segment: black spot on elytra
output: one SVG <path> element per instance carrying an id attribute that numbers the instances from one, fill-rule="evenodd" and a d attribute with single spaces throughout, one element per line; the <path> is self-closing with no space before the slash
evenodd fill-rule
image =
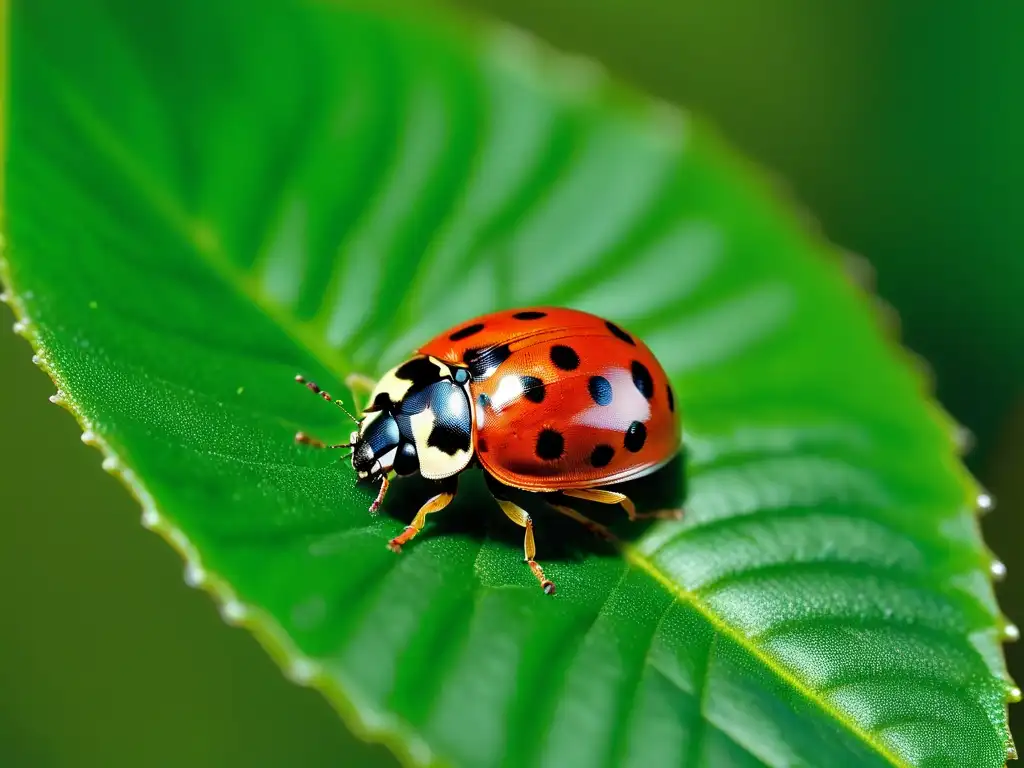
<path id="1" fill-rule="evenodd" d="M 440 372 L 437 366 L 425 357 L 416 357 L 402 364 L 395 372 L 395 377 L 411 381 L 418 386 L 422 386 L 440 379 Z"/>
<path id="2" fill-rule="evenodd" d="M 675 408 L 674 398 L 674 394 L 671 385 L 667 385 L 667 399 L 668 405 L 670 412 L 674 412 Z"/>
<path id="3" fill-rule="evenodd" d="M 540 403 L 544 400 L 546 392 L 544 383 L 540 379 L 530 376 L 523 376 L 519 378 L 526 399 L 534 403 Z"/>
<path id="4" fill-rule="evenodd" d="M 647 432 L 645 425 L 638 421 L 633 421 L 626 430 L 624 441 L 624 447 L 629 451 L 634 453 L 640 451 L 646 442 Z"/>
<path id="5" fill-rule="evenodd" d="M 473 348 L 466 351 L 463 356 L 463 361 L 469 368 L 471 377 L 475 380 L 482 380 L 488 378 L 501 363 L 508 359 L 511 353 L 508 343 L 482 349 Z"/>
<path id="6" fill-rule="evenodd" d="M 468 338 L 478 333 L 484 329 L 484 325 L 481 323 L 476 323 L 467 326 L 449 335 L 449 340 L 454 342 Z"/>
<path id="7" fill-rule="evenodd" d="M 436 448 L 452 457 L 461 450 L 468 451 L 471 446 L 470 434 L 459 426 L 442 421 L 438 421 L 434 426 L 427 440 L 427 445 Z"/>
<path id="8" fill-rule="evenodd" d="M 550 351 L 550 358 L 553 364 L 560 369 L 568 371 L 576 369 L 579 365 L 580 359 L 577 353 L 570 347 L 563 345 L 553 345 Z"/>
<path id="9" fill-rule="evenodd" d="M 546 312 L 529 310 L 518 312 L 512 315 L 513 318 L 519 320 L 536 320 L 547 316 Z"/>
<path id="10" fill-rule="evenodd" d="M 650 400 L 654 394 L 654 387 L 653 380 L 649 371 L 641 362 L 634 361 L 631 366 L 632 379 L 637 389 L 646 399 Z"/>
<path id="11" fill-rule="evenodd" d="M 564 438 L 560 433 L 550 428 L 546 428 L 539 433 L 536 445 L 536 455 L 543 460 L 556 460 L 561 457 L 564 451 Z"/>
<path id="12" fill-rule="evenodd" d="M 598 468 L 602 468 L 608 465 L 614 456 L 614 447 L 604 444 L 595 447 L 590 456 L 590 462 L 593 467 Z"/>
<path id="13" fill-rule="evenodd" d="M 610 382 L 605 378 L 601 376 L 592 376 L 588 383 L 589 394 L 595 403 L 601 406 L 608 406 L 612 401 L 612 388 Z"/>
<path id="14" fill-rule="evenodd" d="M 478 438 L 477 443 L 477 451 L 480 453 L 486 453 L 488 450 L 488 446 L 486 440 L 483 438 Z"/>
<path id="15" fill-rule="evenodd" d="M 606 326 L 611 333 L 621 340 L 631 345 L 635 346 L 635 342 L 631 336 L 618 326 L 610 321 L 605 321 Z"/>

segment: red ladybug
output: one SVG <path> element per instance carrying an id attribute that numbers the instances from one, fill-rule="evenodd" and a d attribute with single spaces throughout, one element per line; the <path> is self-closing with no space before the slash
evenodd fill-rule
<path id="1" fill-rule="evenodd" d="M 423 528 L 426 515 L 446 507 L 456 495 L 458 475 L 476 462 L 483 469 L 492 493 L 507 516 L 525 529 L 524 557 L 546 594 L 556 590 L 536 561 L 531 516 L 502 492 L 507 487 L 550 494 L 548 504 L 605 537 L 608 531 L 566 504 L 572 498 L 622 506 L 632 521 L 639 517 L 629 497 L 606 487 L 650 474 L 672 460 L 682 445 L 674 393 L 663 369 L 644 342 L 608 320 L 583 312 L 564 308 L 540 307 L 499 312 L 479 317 L 443 333 L 419 348 L 414 356 L 385 374 L 372 388 L 370 402 L 346 445 L 352 447 L 351 463 L 360 478 L 381 481 L 380 493 L 369 509 L 374 513 L 382 502 L 392 473 L 402 477 L 416 473 L 441 483 L 440 492 L 424 504 L 408 527 L 388 544 L 396 553 Z M 319 446 L 323 444 L 299 432 L 297 441 Z M 306 386 L 330 400 L 312 381 Z M 349 377 L 351 387 L 362 383 L 359 377 Z"/>

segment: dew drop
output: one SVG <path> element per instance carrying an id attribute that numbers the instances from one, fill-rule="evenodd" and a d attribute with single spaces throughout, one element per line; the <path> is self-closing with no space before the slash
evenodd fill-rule
<path id="1" fill-rule="evenodd" d="M 87 430 L 82 433 L 81 438 L 82 442 L 88 445 L 97 445 L 97 435 L 90 430 Z"/>
<path id="2" fill-rule="evenodd" d="M 56 404 L 60 404 L 64 402 L 64 393 L 59 389 L 54 395 L 52 395 L 48 398 L 50 402 Z"/>
<path id="3" fill-rule="evenodd" d="M 997 581 L 1001 581 L 1007 576 L 1007 569 L 1005 564 L 999 560 L 993 560 L 989 567 L 989 571 L 992 578 Z"/>
<path id="4" fill-rule="evenodd" d="M 148 529 L 155 529 L 159 524 L 160 520 L 159 515 L 156 510 L 147 508 L 142 513 L 141 521 L 143 526 Z"/>
<path id="5" fill-rule="evenodd" d="M 0 302 L 7 304 L 10 300 L 10 296 L 7 292 L 3 292 L 1 293 L 0 294 Z"/>
<path id="6" fill-rule="evenodd" d="M 298 658 L 292 660 L 287 670 L 288 677 L 294 682 L 303 685 L 305 685 L 311 682 L 316 673 L 316 665 L 308 659 Z"/>
<path id="7" fill-rule="evenodd" d="M 955 428 L 953 436 L 954 443 L 958 452 L 962 455 L 969 453 L 975 446 L 975 438 L 973 432 L 965 426 L 957 424 Z"/>
<path id="8" fill-rule="evenodd" d="M 1016 642 L 1020 637 L 1020 630 L 1014 623 L 1008 623 L 1004 625 L 1002 632 L 1003 640 L 1006 642 Z"/>
<path id="9" fill-rule="evenodd" d="M 1012 703 L 1019 703 L 1022 699 L 1022 691 L 1017 685 L 1011 685 L 1007 690 L 1007 700 Z"/>
<path id="10" fill-rule="evenodd" d="M 1006 755 L 1008 760 L 1016 760 L 1018 756 L 1015 746 L 1011 744 L 1006 747 Z"/>
<path id="11" fill-rule="evenodd" d="M 991 511 L 995 507 L 995 502 L 992 496 L 987 493 L 982 493 L 977 496 L 976 502 L 977 510 L 983 513 Z"/>
<path id="12" fill-rule="evenodd" d="M 27 330 L 27 324 L 23 321 L 16 321 L 12 326 L 14 333 L 20 335 L 24 335 Z"/>
<path id="13" fill-rule="evenodd" d="M 194 562 L 189 562 L 185 565 L 184 576 L 185 583 L 189 586 L 194 587 L 200 587 L 206 580 L 206 573 L 202 566 Z"/>
<path id="14" fill-rule="evenodd" d="M 245 606 L 237 600 L 233 599 L 229 599 L 222 604 L 220 611 L 222 617 L 227 623 L 235 625 L 244 621 L 248 617 L 248 612 Z"/>
<path id="15" fill-rule="evenodd" d="M 43 363 L 43 357 L 38 354 L 34 354 L 31 359 L 32 363 L 38 366 Z"/>
<path id="16" fill-rule="evenodd" d="M 103 459 L 101 466 L 103 470 L 111 473 L 116 472 L 118 468 L 118 464 L 117 460 L 113 457 L 107 457 Z"/>

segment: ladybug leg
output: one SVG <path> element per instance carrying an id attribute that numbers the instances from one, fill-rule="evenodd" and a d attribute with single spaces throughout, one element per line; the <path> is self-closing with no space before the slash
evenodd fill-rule
<path id="1" fill-rule="evenodd" d="M 510 519 L 518 525 L 525 528 L 524 547 L 525 561 L 539 582 L 545 594 L 552 595 L 557 591 L 553 582 L 547 579 L 542 568 L 535 560 L 536 551 L 532 519 L 527 512 L 512 501 L 495 496 L 495 500 Z"/>
<path id="2" fill-rule="evenodd" d="M 626 512 L 630 521 L 634 522 L 641 519 L 681 519 L 683 510 L 663 510 L 647 513 L 637 513 L 634 504 L 625 494 L 601 489 L 569 489 L 562 492 L 566 495 L 603 504 L 620 504 Z"/>
<path id="3" fill-rule="evenodd" d="M 604 526 L 589 518 L 570 507 L 563 505 L 554 503 L 549 501 L 548 504 L 562 514 L 574 520 L 582 525 L 589 531 L 605 540 L 612 542 L 617 541 L 616 537 Z"/>
<path id="4" fill-rule="evenodd" d="M 451 483 L 447 484 L 444 490 L 424 503 L 410 524 L 405 528 L 403 532 L 389 541 L 387 546 L 392 552 L 399 553 L 403 545 L 412 539 L 423 529 L 427 515 L 445 508 L 455 498 L 457 487 L 457 481 L 454 477 Z"/>
<path id="5" fill-rule="evenodd" d="M 381 485 L 374 501 L 370 506 L 368 510 L 371 513 L 377 513 L 384 500 L 387 491 L 390 485 L 390 482 L 388 474 L 381 475 Z"/>

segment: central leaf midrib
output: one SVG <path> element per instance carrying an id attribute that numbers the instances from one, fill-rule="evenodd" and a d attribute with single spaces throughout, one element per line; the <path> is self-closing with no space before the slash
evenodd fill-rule
<path id="1" fill-rule="evenodd" d="M 205 221 L 192 217 L 162 185 L 155 181 L 147 169 L 116 136 L 90 106 L 55 78 L 54 85 L 68 110 L 85 135 L 93 140 L 98 153 L 107 157 L 112 168 L 118 170 L 124 178 L 168 225 L 171 231 L 177 233 L 199 258 L 229 289 L 248 302 L 283 332 L 310 357 L 332 372 L 352 370 L 342 351 L 326 344 L 314 327 L 304 323 L 284 312 L 261 289 L 251 275 L 238 268 L 223 250 L 218 232 Z"/>
<path id="2" fill-rule="evenodd" d="M 680 603 L 689 605 L 707 621 L 717 635 L 725 636 L 747 652 L 782 682 L 819 709 L 828 717 L 845 728 L 896 768 L 910 768 L 909 764 L 891 752 L 885 745 L 880 743 L 845 713 L 835 707 L 743 634 L 720 617 L 693 593 L 676 584 L 648 558 L 631 545 L 623 544 L 621 548 L 624 559 L 630 565 L 646 573 Z"/>

